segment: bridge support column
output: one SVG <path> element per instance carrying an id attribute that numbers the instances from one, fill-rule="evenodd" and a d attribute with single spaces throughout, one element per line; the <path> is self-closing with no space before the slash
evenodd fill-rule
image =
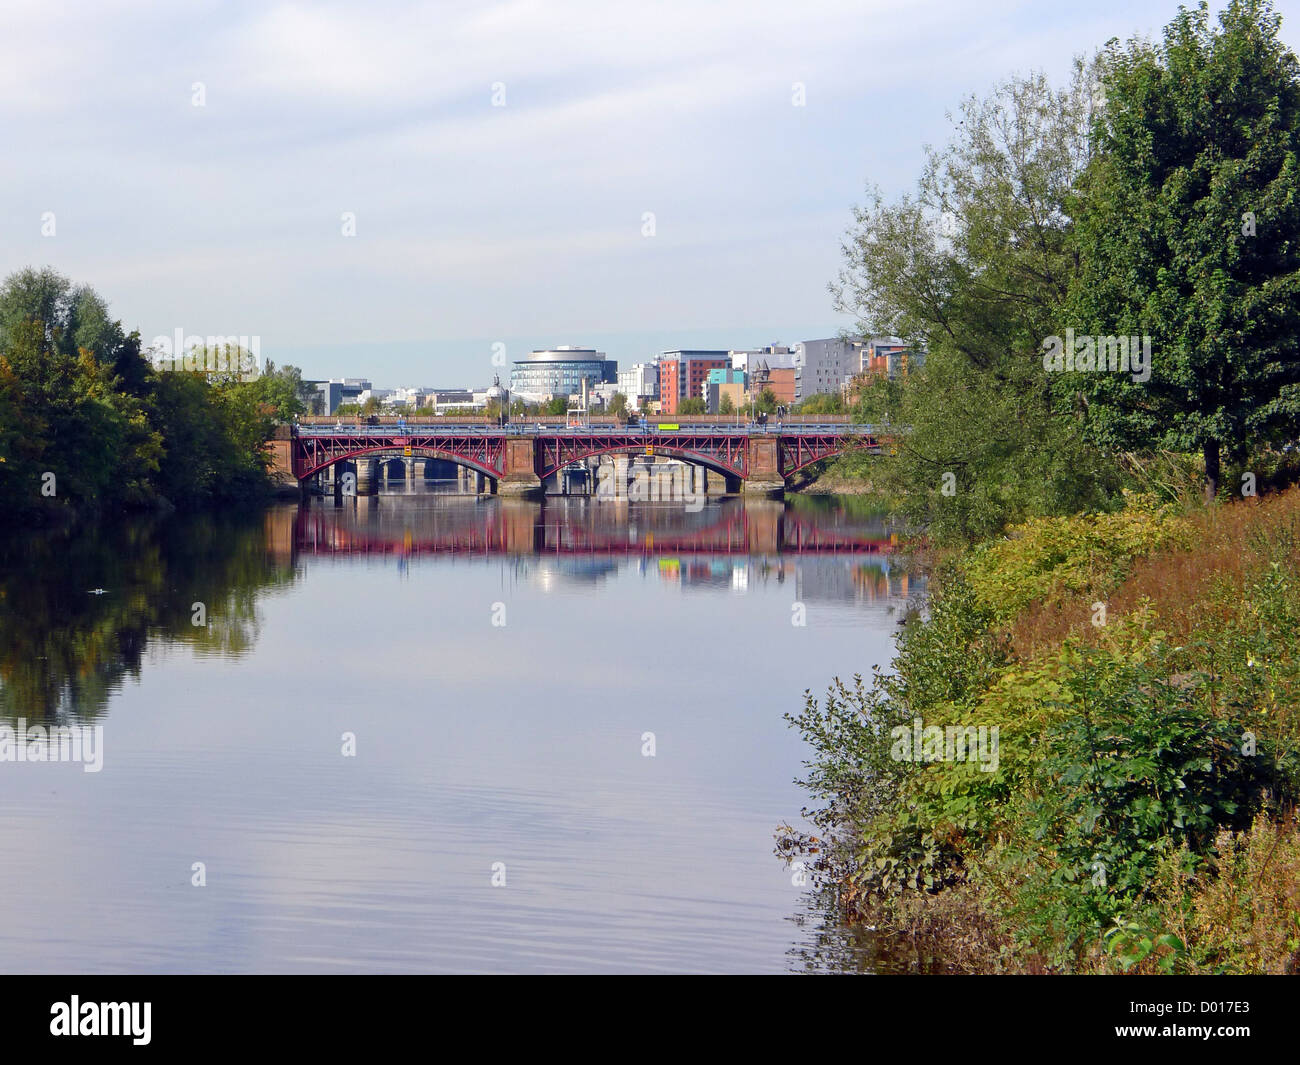
<path id="1" fill-rule="evenodd" d="M 361 496 L 375 495 L 377 488 L 375 480 L 374 460 L 363 457 L 356 460 L 356 495 Z"/>
<path id="2" fill-rule="evenodd" d="M 784 494 L 785 484 L 781 469 L 779 440 L 772 436 L 749 436 L 747 443 L 746 476 L 743 483 L 744 494 L 764 497 L 779 497 Z"/>
<path id="3" fill-rule="evenodd" d="M 530 438 L 510 438 L 505 441 L 503 462 L 504 474 L 497 482 L 497 492 L 504 496 L 531 496 L 541 494 L 543 488 L 541 480 L 536 471 L 536 452 L 534 440 Z"/>
<path id="4" fill-rule="evenodd" d="M 629 456 L 621 454 L 614 454 L 610 459 L 612 470 L 611 484 L 612 490 L 611 499 L 623 499 L 628 497 L 628 478 L 631 461 Z"/>
<path id="5" fill-rule="evenodd" d="M 271 439 L 264 445 L 270 456 L 270 475 L 275 494 L 280 496 L 301 495 L 308 485 L 308 481 L 299 481 L 294 472 L 292 431 L 289 425 L 276 426 Z"/>
<path id="6" fill-rule="evenodd" d="M 480 495 L 484 493 L 485 487 L 485 479 L 484 474 L 476 470 L 472 473 L 474 491 L 476 495 Z"/>

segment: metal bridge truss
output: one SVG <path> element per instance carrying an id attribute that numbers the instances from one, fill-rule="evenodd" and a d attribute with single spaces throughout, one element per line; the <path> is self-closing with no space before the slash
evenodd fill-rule
<path id="1" fill-rule="evenodd" d="M 295 476 L 303 479 L 337 462 L 370 457 L 400 457 L 408 446 L 414 456 L 442 458 L 474 468 L 492 477 L 501 477 L 503 470 L 505 435 L 428 431 L 387 434 L 343 432 L 327 434 L 298 435 L 294 437 L 293 461 Z"/>
<path id="2" fill-rule="evenodd" d="M 345 430 L 293 435 L 294 474 L 301 480 L 339 461 L 370 457 L 399 457 L 408 451 L 414 457 L 440 457 L 473 468 L 494 478 L 503 476 L 506 440 L 519 438 L 518 433 L 453 430 L 420 430 L 389 433 Z M 748 475 L 748 440 L 765 435 L 746 432 L 693 431 L 685 429 L 675 432 L 633 431 L 625 432 L 571 430 L 527 435 L 535 444 L 535 472 L 544 480 L 568 465 L 603 454 L 654 455 L 698 463 L 743 479 Z M 810 464 L 852 450 L 880 450 L 882 440 L 873 434 L 839 431 L 801 431 L 796 429 L 769 433 L 780 441 L 781 473 L 785 477 Z"/>

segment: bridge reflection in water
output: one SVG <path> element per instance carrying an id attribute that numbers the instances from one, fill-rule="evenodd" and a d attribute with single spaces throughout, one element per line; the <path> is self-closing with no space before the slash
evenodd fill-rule
<path id="1" fill-rule="evenodd" d="M 680 505 L 652 505 L 565 498 L 541 501 L 420 494 L 404 496 L 356 497 L 339 506 L 320 498 L 267 512 L 267 547 L 280 561 L 293 564 L 318 558 L 363 556 L 393 560 L 403 567 L 415 559 L 467 560 L 499 557 L 556 562 L 545 569 L 549 579 L 594 581 L 630 563 L 668 582 L 686 585 L 726 585 L 741 591 L 750 579 L 792 580 L 802 597 L 893 604 L 910 601 L 921 591 L 916 578 L 899 568 L 890 556 L 898 535 L 888 519 L 852 517 L 839 508 L 795 506 L 779 501 L 729 499 L 707 503 L 694 512 Z"/>

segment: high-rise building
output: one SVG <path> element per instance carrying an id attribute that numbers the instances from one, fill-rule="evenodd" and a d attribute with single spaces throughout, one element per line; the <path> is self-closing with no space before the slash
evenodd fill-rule
<path id="1" fill-rule="evenodd" d="M 323 408 L 322 413 L 334 415 L 340 405 L 358 403 L 362 393 L 372 389 L 370 380 L 359 378 L 340 378 L 316 383 L 316 388 L 321 397 L 320 404 Z"/>
<path id="2" fill-rule="evenodd" d="M 659 396 L 659 381 L 658 368 L 655 363 L 638 363 L 618 372 L 618 391 L 627 397 L 630 408 L 639 410 L 653 402 Z"/>
<path id="3" fill-rule="evenodd" d="M 605 354 L 592 349 L 569 346 L 562 346 L 554 349 L 536 350 L 513 364 L 510 382 L 510 392 L 522 398 L 542 398 L 550 396 L 569 396 L 581 394 L 584 380 L 588 386 L 617 382 L 617 362 L 606 359 Z"/>
<path id="4" fill-rule="evenodd" d="M 795 401 L 817 394 L 838 394 L 849 380 L 860 371 L 863 351 L 866 345 L 864 341 L 844 338 L 829 338 L 799 342 L 795 347 L 794 358 L 796 390 Z"/>
<path id="5" fill-rule="evenodd" d="M 666 415 L 677 414 L 682 401 L 689 397 L 699 397 L 708 370 L 731 367 L 729 353 L 724 350 L 678 350 L 663 352 L 659 359 L 659 395 L 662 413 Z"/>

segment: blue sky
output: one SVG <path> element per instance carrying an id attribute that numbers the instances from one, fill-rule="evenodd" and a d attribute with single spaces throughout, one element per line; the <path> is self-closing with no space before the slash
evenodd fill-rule
<path id="1" fill-rule="evenodd" d="M 626 365 L 669 347 L 749 346 L 831 335 L 849 322 L 835 314 L 827 286 L 840 267 L 839 241 L 869 181 L 893 196 L 913 186 L 925 144 L 947 140 L 946 112 L 1009 73 L 1040 69 L 1063 81 L 1073 56 L 1134 32 L 1155 36 L 1177 9 L 1171 1 L 1061 3 L 719 0 L 710 3 L 506 2 L 320 4 L 103 2 L 52 6 L 45 0 L 7 0 L 0 42 L 0 94 L 6 150 L 0 158 L 0 275 L 26 265 L 49 265 L 100 290 L 126 325 L 149 338 L 172 333 L 259 335 L 263 356 L 300 365 L 308 376 L 369 375 L 377 385 L 480 385 L 491 379 L 492 342 L 505 342 L 510 359 L 538 346 L 594 345 Z M 1300 1 L 1277 3 L 1291 47 L 1300 43 Z M 344 212 L 354 213 L 356 236 L 342 235 Z M 794 83 L 803 83 L 806 106 L 793 106 Z M 41 235 L 45 213 L 54 212 L 54 236 Z M 654 213 L 654 236 L 642 236 L 645 212 Z M 505 106 L 493 106 L 494 85 L 503 86 Z"/>

